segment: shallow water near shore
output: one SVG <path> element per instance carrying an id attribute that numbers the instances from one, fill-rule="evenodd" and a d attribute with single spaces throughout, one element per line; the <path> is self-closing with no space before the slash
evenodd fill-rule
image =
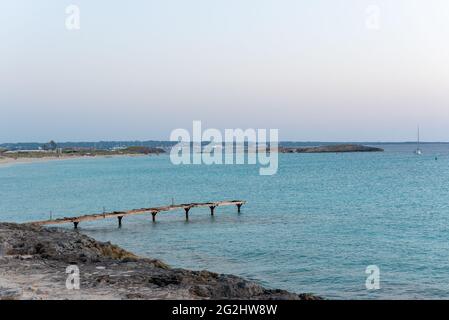
<path id="1" fill-rule="evenodd" d="M 298 292 L 311 292 L 327 298 L 348 299 L 449 298 L 449 144 L 423 144 L 424 156 L 413 155 L 414 144 L 398 145 L 382 145 L 385 153 L 309 154 L 280 154 L 278 175 L 261 177 L 255 165 L 174 166 L 167 155 L 157 156 L 89 159 L 35 163 L 0 167 L 0 220 L 19 222 L 48 219 L 51 211 L 53 218 L 153 206 L 181 203 L 240 199 L 248 201 L 239 215 L 235 207 L 218 207 L 213 218 L 208 209 L 191 209 L 189 222 L 185 222 L 183 211 L 160 213 L 153 224 L 150 215 L 124 217 L 121 230 L 114 219 L 80 224 L 80 231 L 103 241 L 110 241 L 138 254 L 161 259 L 175 267 L 230 273 L 256 280 L 265 286 Z M 365 270 L 368 265 L 377 265 L 380 269 L 381 290 L 368 291 L 365 286 L 366 277 Z"/>

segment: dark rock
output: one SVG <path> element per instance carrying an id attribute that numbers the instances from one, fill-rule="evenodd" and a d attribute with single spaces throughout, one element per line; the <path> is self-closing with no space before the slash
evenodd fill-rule
<path id="1" fill-rule="evenodd" d="M 284 153 L 336 153 L 359 152 L 383 152 L 384 150 L 380 148 L 360 145 L 346 144 L 342 144 L 338 145 L 334 145 L 313 147 L 287 147 L 289 148 L 281 147 L 279 148 L 279 152 Z"/>

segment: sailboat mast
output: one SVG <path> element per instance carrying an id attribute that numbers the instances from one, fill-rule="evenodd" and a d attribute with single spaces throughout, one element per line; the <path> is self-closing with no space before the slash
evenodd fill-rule
<path id="1" fill-rule="evenodd" d="M 418 150 L 420 147 L 420 128 L 418 125 L 418 141 L 417 139 Z"/>

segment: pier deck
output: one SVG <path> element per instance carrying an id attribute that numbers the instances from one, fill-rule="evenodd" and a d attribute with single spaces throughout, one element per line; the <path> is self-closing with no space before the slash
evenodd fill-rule
<path id="1" fill-rule="evenodd" d="M 236 205 L 239 213 L 242 205 L 246 203 L 246 201 L 238 200 L 233 200 L 231 201 L 205 202 L 206 203 L 193 203 L 173 205 L 159 207 L 135 209 L 127 211 L 117 211 L 106 213 L 92 214 L 74 217 L 67 217 L 55 219 L 31 222 L 31 224 L 40 225 L 52 225 L 73 223 L 75 229 L 77 228 L 79 223 L 82 222 L 99 220 L 109 218 L 117 218 L 119 227 L 121 227 L 123 217 L 149 213 L 152 215 L 152 220 L 155 221 L 157 213 L 163 212 L 184 209 L 186 220 L 189 220 L 189 213 L 190 209 L 200 207 L 209 207 L 212 217 L 216 207 L 223 206 Z"/>

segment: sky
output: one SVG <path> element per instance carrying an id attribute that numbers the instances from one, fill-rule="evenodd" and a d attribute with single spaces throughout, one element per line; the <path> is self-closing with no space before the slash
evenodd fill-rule
<path id="1" fill-rule="evenodd" d="M 204 128 L 252 128 L 279 129 L 280 140 L 311 141 L 410 141 L 416 139 L 417 126 L 421 126 L 421 139 L 427 141 L 449 141 L 449 2 L 445 0 L 215 0 L 135 0 L 131 1 L 81 0 L 64 1 L 44 0 L 1 0 L 0 5 L 0 143 L 26 141 L 166 140 L 174 129 L 183 128 L 192 131 L 192 120 L 201 120 Z M 66 27 L 66 7 L 73 4 L 80 9 L 80 29 L 71 30 Z"/>

